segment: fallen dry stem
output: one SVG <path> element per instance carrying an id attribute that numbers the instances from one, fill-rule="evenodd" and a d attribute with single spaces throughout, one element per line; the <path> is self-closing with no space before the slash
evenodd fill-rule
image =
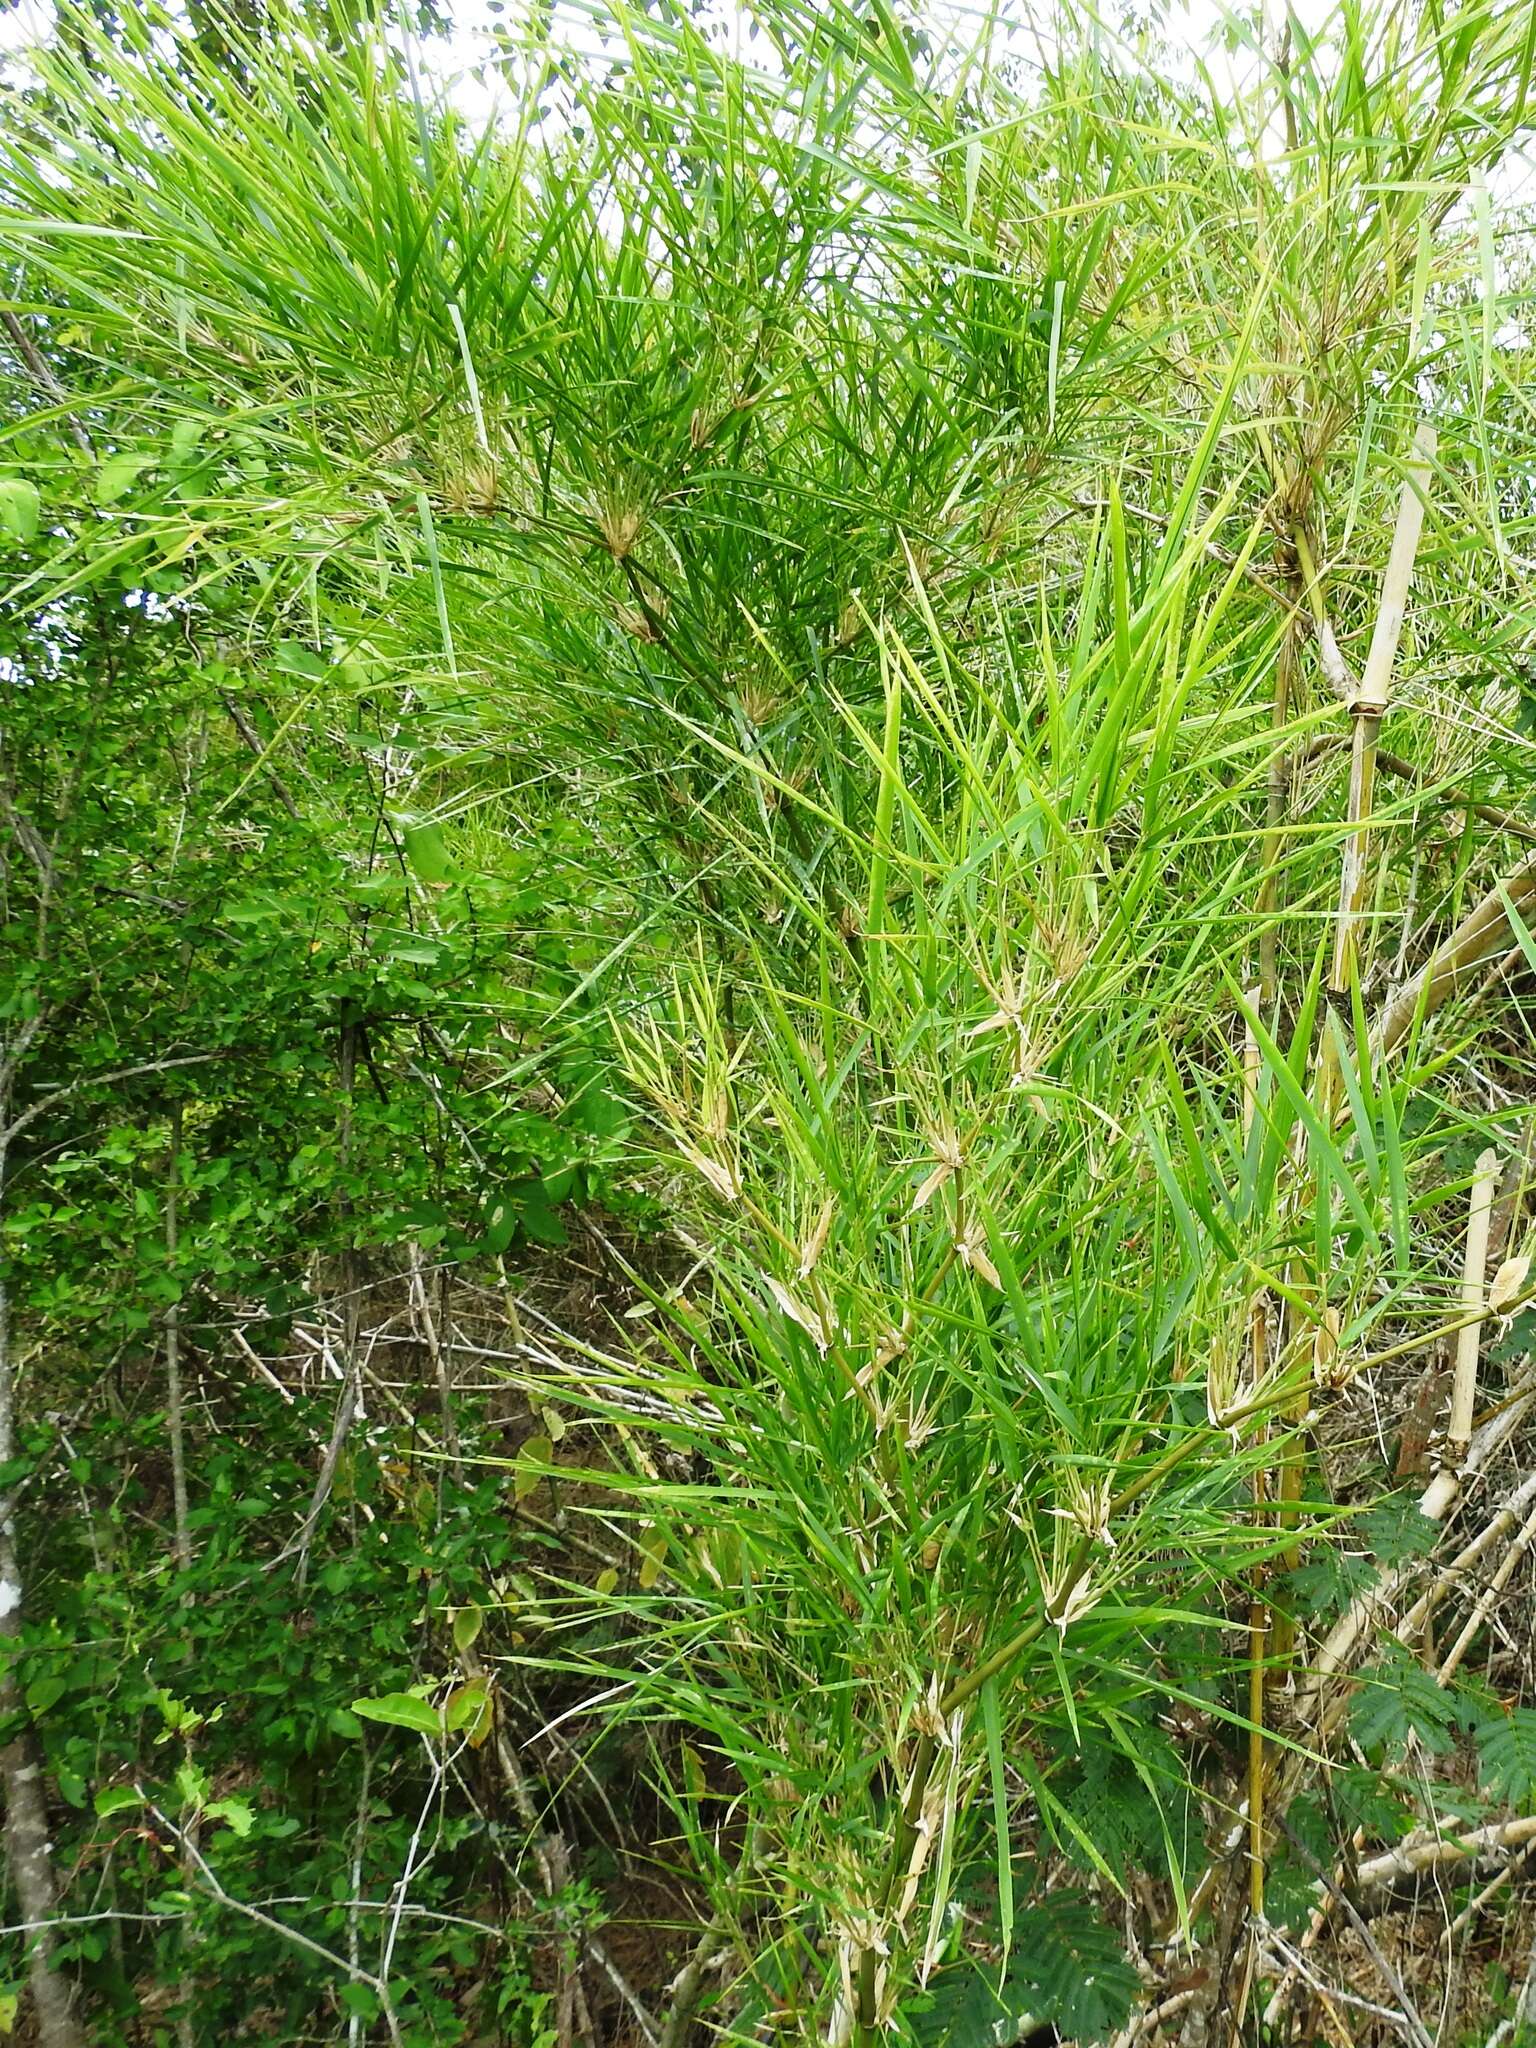
<path id="1" fill-rule="evenodd" d="M 1486 1264 L 1491 1212 L 1498 1168 L 1497 1153 L 1488 1148 L 1477 1161 L 1471 1194 L 1462 1287 L 1462 1308 L 1470 1319 L 1458 1336 L 1446 1455 L 1448 1463 L 1459 1464 L 1469 1445 L 1473 1423 L 1482 1322 L 1477 1313 L 1485 1303 Z"/>
<path id="2" fill-rule="evenodd" d="M 1513 936 L 1509 905 L 1521 916 L 1536 902 L 1536 856 L 1532 854 L 1487 894 L 1425 964 L 1383 1007 L 1371 1032 L 1372 1049 L 1379 1058 L 1389 1055 L 1409 1031 L 1417 1016 L 1426 1020 L 1442 1007 L 1480 966 L 1510 943 Z"/>
<path id="3" fill-rule="evenodd" d="M 1437 1684 L 1443 1688 L 1448 1685 L 1532 1540 L 1536 1535 L 1536 1509 L 1533 1509 L 1516 1534 L 1499 1566 L 1480 1596 L 1457 1638 L 1437 1671 Z"/>
<path id="4" fill-rule="evenodd" d="M 1357 1867 L 1357 1884 L 1362 1891 L 1375 1889 L 1461 1861 L 1477 1861 L 1523 1848 L 1536 1839 L 1536 1815 L 1488 1825 L 1458 1835 L 1421 1833 L 1411 1837 Z"/>
<path id="5" fill-rule="evenodd" d="M 1282 1827 L 1290 1844 L 1314 1870 L 1317 1880 L 1349 1920 L 1379 1975 L 1398 2002 L 1399 2022 L 1418 2048 L 1434 2048 L 1433 2039 L 1411 1998 L 1400 1974 L 1384 1954 L 1357 1907 L 1331 1873 L 1310 1854 L 1289 1827 L 1282 1822 Z"/>

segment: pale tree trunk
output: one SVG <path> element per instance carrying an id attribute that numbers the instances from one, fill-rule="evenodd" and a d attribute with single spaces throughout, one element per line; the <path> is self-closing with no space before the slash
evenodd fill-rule
<path id="1" fill-rule="evenodd" d="M 180 1333 L 179 1296 L 174 1295 L 167 1305 L 164 1321 L 167 1417 L 172 1466 L 173 1498 L 173 1555 L 178 1573 L 185 1575 L 191 1566 Z M 173 1105 L 170 1118 L 168 1170 L 164 1209 L 164 1232 L 167 1273 L 172 1285 L 177 1285 L 178 1214 L 182 1136 L 182 1108 L 179 1101 Z M 194 1889 L 194 1859 L 198 1856 L 199 1826 L 195 1812 L 187 1820 L 182 1861 L 184 1880 L 189 1891 Z M 191 2010 L 183 2010 L 177 2018 L 177 2048 L 194 2048 L 194 2022 Z M 181 1972 L 184 1994 L 196 1934 L 189 1922 L 181 1933 Z M 184 1585 L 180 1601 L 184 1610 L 190 1605 L 191 1596 Z M 187 1759 L 192 1762 L 191 1737 L 187 1739 Z"/>
<path id="2" fill-rule="evenodd" d="M 28 1928 L 28 1976 L 35 2012 L 39 2048 L 84 2048 L 84 2040 L 73 2015 L 70 1982 L 55 1969 L 57 1899 L 41 1764 L 30 1725 L 0 1749 L 0 1781 L 5 1797 L 4 1848 L 19 1920 Z M 13 1495 L 8 1489 L 0 1498 L 0 1716 L 8 1719 L 24 1710 L 13 1661 L 21 1633 L 22 1583 L 17 1553 Z M 16 1417 L 4 1273 L 0 1269 L 0 1466 L 8 1465 L 17 1455 Z M 4 1130 L 9 1104 L 0 1094 L 0 1193 L 4 1186 Z"/>
<path id="3" fill-rule="evenodd" d="M 180 1334 L 179 1297 L 173 1297 L 167 1306 L 164 1321 L 164 1348 L 167 1396 L 167 1421 L 171 1452 L 173 1489 L 173 1551 L 177 1569 L 185 1574 L 191 1567 Z M 183 1113 L 179 1102 L 172 1107 L 170 1123 L 170 1155 L 164 1211 L 165 1252 L 168 1274 L 174 1286 L 178 1244 L 178 1214 Z M 190 1605 L 190 1595 L 183 1590 L 182 1606 Z"/>
<path id="4" fill-rule="evenodd" d="M 74 2016 L 71 1981 L 55 1968 L 58 1905 L 41 1760 L 16 1674 L 15 1658 L 20 1646 L 24 1591 L 18 1553 L 13 1489 L 0 1489 L 0 1720 L 19 1730 L 0 1750 L 0 1784 L 5 1798 L 4 1839 L 6 1867 L 24 1937 L 39 2048 L 84 2048 L 84 2038 Z M 0 1212 L 3 1216 L 8 1151 L 21 1125 L 35 1118 L 38 1106 L 14 1118 L 15 1083 L 27 1054 L 45 1027 L 49 1007 L 39 1000 L 31 1015 L 0 1036 Z M 56 879 L 54 849 L 5 795 L 3 810 L 13 836 L 37 873 L 35 962 L 40 966 L 46 958 Z M 17 1415 L 4 1264 L 0 1261 L 0 1468 L 8 1468 L 17 1457 Z M 49 374 L 19 321 L 7 313 L 3 323 L 38 382 L 49 390 Z M 89 452 L 89 440 L 76 425 L 76 436 Z"/>

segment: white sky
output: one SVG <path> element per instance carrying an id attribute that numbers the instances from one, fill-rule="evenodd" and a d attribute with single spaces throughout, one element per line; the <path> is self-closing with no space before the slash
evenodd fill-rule
<path id="1" fill-rule="evenodd" d="M 496 55 L 495 30 L 514 28 L 532 0 L 507 0 L 503 14 L 493 16 L 485 0 L 451 0 L 451 27 L 446 35 L 417 41 L 416 54 L 422 74 L 443 84 L 457 109 L 476 128 L 509 102 L 511 87 L 492 61 Z M 1222 46 L 1221 24 L 1233 14 L 1249 16 L 1253 0 L 1165 0 L 1164 34 L 1173 71 L 1192 77 L 1194 57 L 1201 54 L 1221 83 L 1250 82 L 1255 61 L 1250 51 L 1232 58 Z M 53 0 L 0 0 L 0 68 L 47 34 L 53 18 Z M 975 0 L 929 0 L 924 12 L 939 34 L 952 33 L 961 43 L 995 18 L 994 7 L 975 4 Z M 1491 182 L 1496 205 L 1536 193 L 1536 143 L 1535 139 L 1499 166 Z M 1000 39 L 1027 58 L 1035 55 L 1043 25 L 1053 13 L 1052 0 L 1041 0 L 1036 29 L 1028 0 L 1023 0 Z M 1309 35 L 1321 34 L 1338 11 L 1339 0 L 1291 0 L 1292 11 Z M 739 25 L 745 49 L 745 14 L 738 0 L 716 0 L 716 20 Z M 761 38 L 749 48 L 754 59 L 762 62 L 765 54 Z M 1263 0 L 1277 12 L 1285 0 Z"/>
<path id="2" fill-rule="evenodd" d="M 490 13 L 483 0 L 454 0 L 450 34 L 420 47 L 425 70 L 452 82 L 452 99 L 468 119 L 484 118 L 506 101 L 508 89 L 503 79 L 483 66 L 494 51 L 493 31 L 514 21 L 520 0 L 507 0 L 506 10 L 499 18 Z M 1233 0 L 1232 10 L 1221 0 L 1167 0 L 1165 35 L 1175 52 L 1204 52 L 1217 75 L 1230 74 L 1225 54 L 1217 48 L 1220 24 L 1230 11 L 1242 11 L 1244 0 Z M 963 0 L 929 0 L 923 12 L 939 34 L 952 33 L 959 42 L 980 33 L 993 12 Z M 992 31 L 999 41 L 1032 56 L 1039 44 L 1027 2 L 1016 10 L 1013 25 Z M 1295 14 L 1309 34 L 1320 30 L 1337 7 L 1337 0 L 1294 0 Z M 744 11 L 731 0 L 719 0 L 716 17 L 728 22 L 734 17 L 743 30 L 743 51 L 747 52 Z M 749 49 L 754 61 L 763 62 L 766 55 L 761 40 Z M 1042 24 L 1052 11 L 1048 0 L 1038 10 Z M 21 0 L 22 6 L 39 6 L 43 0 Z"/>
<path id="3" fill-rule="evenodd" d="M 483 0 L 457 0 L 451 10 L 452 27 L 445 37 L 431 38 L 419 46 L 425 70 L 455 82 L 454 98 L 463 101 L 465 113 L 488 102 L 483 85 L 472 76 L 494 52 L 492 30 L 515 23 L 520 0 L 510 0 L 501 17 L 492 16 Z M 16 0 L 0 12 L 0 57 L 19 55 L 46 33 L 53 17 L 52 0 Z M 1211 39 L 1226 10 L 1221 0 L 1170 0 L 1166 32 L 1171 42 L 1199 46 Z M 983 10 L 958 0 L 934 0 L 927 12 L 941 32 L 950 26 L 963 37 L 967 23 L 980 23 Z M 1294 0 L 1295 12 L 1310 32 L 1321 26 L 1334 9 L 1335 0 Z M 1022 23 L 1016 34 L 1021 47 L 1029 47 L 1027 29 Z M 727 18 L 736 11 L 729 0 L 722 0 L 720 14 Z"/>
<path id="4" fill-rule="evenodd" d="M 503 14 L 493 16 L 483 0 L 452 0 L 450 33 L 417 45 L 422 71 L 447 83 L 453 103 L 475 126 L 491 118 L 509 100 L 511 87 L 490 61 L 496 53 L 494 31 L 512 26 L 528 0 L 506 0 Z M 1173 72 L 1193 79 L 1195 58 L 1203 58 L 1222 87 L 1251 86 L 1258 61 L 1250 50 L 1228 53 L 1220 30 L 1235 15 L 1248 20 L 1258 3 L 1268 16 L 1278 17 L 1286 0 L 1166 0 L 1163 30 Z M 999 43 L 1033 59 L 1054 13 L 1053 0 L 1043 0 L 1036 10 L 1025 0 L 1011 8 L 1002 0 L 983 6 L 974 0 L 928 0 L 921 11 L 939 35 L 951 34 L 960 45 L 990 28 Z M 1490 182 L 1495 206 L 1529 196 L 1536 185 L 1535 141 L 1497 167 Z M 1291 11 L 1307 36 L 1323 36 L 1339 11 L 1339 0 L 1290 0 Z M 761 38 L 749 47 L 745 35 L 746 14 L 739 0 L 715 0 L 716 20 L 736 25 L 743 49 L 761 64 L 766 56 Z M 1277 108 L 1274 147 L 1277 155 L 1282 148 Z M 39 7 L 46 0 L 21 0 L 23 6 Z M 1095 0 L 1084 0 L 1091 13 Z"/>

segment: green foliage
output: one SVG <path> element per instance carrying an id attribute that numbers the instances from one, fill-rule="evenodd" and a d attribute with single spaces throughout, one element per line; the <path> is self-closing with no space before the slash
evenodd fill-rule
<path id="1" fill-rule="evenodd" d="M 16 540 L 24 543 L 34 541 L 37 537 L 40 515 L 40 499 L 37 485 L 25 477 L 0 476 L 0 529 Z"/>
<path id="2" fill-rule="evenodd" d="M 1318 1903 L 1317 1870 L 1329 1867 L 1337 1852 L 1328 1815 L 1318 1799 L 1305 1794 L 1291 1803 L 1285 1820 L 1290 1835 L 1276 1842 L 1265 1876 L 1265 1904 L 1267 1917 L 1277 1926 L 1294 1930 L 1306 1927 Z"/>
<path id="3" fill-rule="evenodd" d="M 1334 1804 L 1340 1831 L 1364 1830 L 1365 1839 L 1390 1843 L 1410 1833 L 1415 1818 L 1395 1788 L 1386 1783 L 1378 1769 L 1349 1762 L 1341 1764 L 1333 1774 Z"/>
<path id="4" fill-rule="evenodd" d="M 1361 1594 L 1384 1572 L 1432 1552 L 1438 1536 L 1437 1526 L 1420 1511 L 1418 1500 L 1408 1493 L 1386 1497 L 1336 1531 L 1332 1544 L 1315 1546 L 1302 1563 L 1286 1575 L 1286 1591 L 1301 1613 L 1313 1615 L 1331 1612 Z"/>
<path id="5" fill-rule="evenodd" d="M 1436 1526 L 1421 1512 L 1418 1499 L 1409 1494 L 1397 1494 L 1382 1501 L 1361 1516 L 1358 1526 L 1361 1539 L 1380 1566 L 1389 1567 L 1409 1560 L 1428 1556 L 1434 1548 L 1437 1538 Z"/>
<path id="6" fill-rule="evenodd" d="M 1536 1709 L 1520 1706 L 1482 1721 L 1475 1730 L 1482 1786 L 1490 1798 L 1521 1807 L 1527 1807 L 1536 1789 Z"/>
<path id="7" fill-rule="evenodd" d="M 966 1957 L 948 1967 L 913 2022 L 913 2036 L 922 2048 L 1000 2048 L 1027 2026 L 1055 2025 L 1062 2038 L 1091 2043 L 1105 2038 L 1123 2023 L 1138 1990 L 1137 1974 L 1124 1958 L 1119 1940 L 1105 1925 L 1090 1900 L 1060 1891 L 1049 1900 L 1019 1912 L 1012 1953 L 1006 1966 L 984 1965 Z"/>
<path id="8" fill-rule="evenodd" d="M 362 1898 L 386 1899 L 403 1866 L 427 1783 L 419 1742 L 362 1725 L 350 1708 L 359 1672 L 396 1685 L 441 1739 L 444 1716 L 418 1699 L 422 1612 L 442 1618 L 534 1554 L 505 1523 L 493 1477 L 456 1496 L 452 1518 L 436 1523 L 430 1481 L 415 1501 L 399 1479 L 410 1445 L 384 1443 L 348 1461 L 347 1512 L 319 1534 L 302 1629 L 294 1629 L 293 1564 L 274 1557 L 306 1509 L 313 1483 L 308 1436 L 292 1409 L 259 1388 L 224 1414 L 224 1438 L 201 1459 L 194 1570 L 171 1574 L 152 1519 L 162 1417 L 145 1414 L 130 1458 L 110 1417 L 76 1440 L 73 1484 L 85 1490 L 91 1518 L 62 1525 L 37 1560 L 59 1592 L 47 1620 L 27 1620 L 16 1666 L 46 1763 L 65 1803 L 56 1824 L 61 1856 L 111 1870 L 117 1896 L 154 1900 L 165 1918 L 113 1943 L 94 1925 L 70 1933 L 61 1955 L 91 1995 L 95 2041 L 132 2041 L 144 1983 L 175 1981 L 182 1942 L 195 1937 L 202 1967 L 197 2010 L 210 2038 L 238 2038 L 257 1988 L 274 2037 L 291 2038 L 342 1994 L 331 1969 L 179 1883 L 175 1856 L 149 1806 L 183 1827 L 198 1820 L 203 1853 L 233 1896 L 257 1900 L 280 1868 L 283 1890 L 315 1902 L 294 1924 L 332 1949 L 346 1946 L 354 1831 L 365 1784 L 368 1792 Z M 414 1914 L 403 1923 L 399 1944 L 401 2020 L 422 2040 L 462 2040 L 467 2019 L 451 1986 L 473 1966 L 482 1976 L 486 2014 L 521 1981 L 527 1998 L 530 1952 L 549 1931 L 534 1920 L 486 1955 L 474 1933 Z M 418 1905 L 449 1912 L 479 1901 L 495 1881 L 482 1827 L 448 1816 L 434 1866 L 411 1892 Z M 88 1526 L 112 1547 L 98 1568 L 87 1550 Z M 459 1737 L 475 1728 L 462 1700 L 447 1719 Z M 37 1437 L 36 1466 L 48 1470 L 51 1446 Z M 367 1915 L 366 1942 L 377 1944 L 378 1914 Z"/>
<path id="9" fill-rule="evenodd" d="M 1432 1673 L 1405 1649 L 1393 1643 L 1386 1656 L 1361 1671 L 1358 1689 L 1351 1706 L 1351 1730 L 1363 1749 L 1374 1752 L 1399 1747 L 1411 1736 L 1432 1754 L 1444 1753 L 1452 1747 L 1461 1712 L 1455 1694 L 1438 1686 Z"/>
<path id="10" fill-rule="evenodd" d="M 1113 1872 L 1159 1867 L 1174 1832 L 1182 1834 L 1187 1777 L 1171 1741 L 1159 1730 L 1143 1722 L 1117 1728 L 1115 1740 L 1098 1731 L 1057 1791 L 1065 1812 L 1061 1846 L 1072 1861 L 1088 1871 L 1107 1867 Z"/>

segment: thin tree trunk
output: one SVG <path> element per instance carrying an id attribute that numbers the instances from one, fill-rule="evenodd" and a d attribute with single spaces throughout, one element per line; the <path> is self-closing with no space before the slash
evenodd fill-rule
<path id="1" fill-rule="evenodd" d="M 35 2014 L 39 2048 L 84 2048 L 84 2039 L 73 2016 L 71 1983 L 55 1968 L 57 1899 L 42 1769 L 29 1723 L 0 1750 L 0 1780 L 5 1796 L 5 1853 L 20 1920 L 33 1930 L 28 1941 L 28 1978 Z M 25 1712 L 13 1660 L 21 1634 L 23 1587 L 17 1554 L 13 1496 L 8 1489 L 0 1498 L 0 1714 L 7 1719 Z M 8 1466 L 17 1454 L 15 1392 L 9 1344 L 8 1301 L 0 1269 L 0 1466 Z M 0 1096 L 0 1131 L 4 1128 L 10 1104 Z M 4 1186 L 4 1145 L 0 1141 L 0 1193 Z"/>
<path id="2" fill-rule="evenodd" d="M 191 1563 L 180 1336 L 179 1298 L 173 1295 L 167 1306 L 163 1325 L 166 1375 L 167 1428 L 171 1452 L 173 1499 L 173 1555 L 178 1573 L 186 1574 Z M 171 1109 L 169 1155 L 164 1211 L 164 1234 L 168 1281 L 175 1287 L 178 1243 L 182 1106 L 178 1100 Z M 184 1878 L 191 1890 L 194 1880 L 192 1857 L 197 1853 L 199 1829 L 194 1813 L 185 1830 L 187 1840 L 182 1859 Z M 185 2003 L 186 1985 L 183 1981 L 184 2008 L 176 2019 L 178 2048 L 193 2048 L 195 2037 L 193 2013 Z M 189 1954 L 196 1940 L 191 1927 L 183 1927 L 180 1942 L 182 1979 L 187 1978 Z M 180 1600 L 184 1610 L 190 1603 L 190 1593 L 184 1586 Z"/>
<path id="3" fill-rule="evenodd" d="M 330 1438 L 310 1506 L 298 1538 L 281 1553 L 278 1561 L 298 1550 L 299 1560 L 294 1586 L 301 1591 L 307 1582 L 309 1547 L 333 1483 L 335 1471 L 351 1427 L 364 1408 L 359 1340 L 361 1315 L 361 1267 L 357 1254 L 352 1201 L 345 1186 L 352 1155 L 359 1026 L 350 1020 L 341 1025 L 339 1075 L 342 1100 L 338 1132 L 338 1154 L 341 1184 L 334 1203 L 343 1239 L 340 1258 L 343 1385 Z"/>
<path id="4" fill-rule="evenodd" d="M 171 1451 L 174 1519 L 173 1548 L 178 1571 L 187 1572 L 191 1562 L 181 1366 L 179 1299 L 173 1297 L 165 1310 L 164 1329 L 168 1433 Z M 165 1201 L 165 1248 L 170 1280 L 174 1286 L 178 1243 L 179 1169 L 182 1130 L 182 1107 L 178 1101 L 171 1110 L 170 1160 Z"/>
<path id="5" fill-rule="evenodd" d="M 437 1390 L 450 1471 L 455 1481 L 462 1484 L 461 1452 L 450 1372 L 450 1359 L 441 1333 L 450 1327 L 444 1308 L 444 1293 L 439 1289 L 440 1318 L 434 1316 L 428 1297 L 427 1275 L 420 1242 L 413 1237 L 408 1246 L 409 1282 L 413 1316 L 429 1357 Z"/>

